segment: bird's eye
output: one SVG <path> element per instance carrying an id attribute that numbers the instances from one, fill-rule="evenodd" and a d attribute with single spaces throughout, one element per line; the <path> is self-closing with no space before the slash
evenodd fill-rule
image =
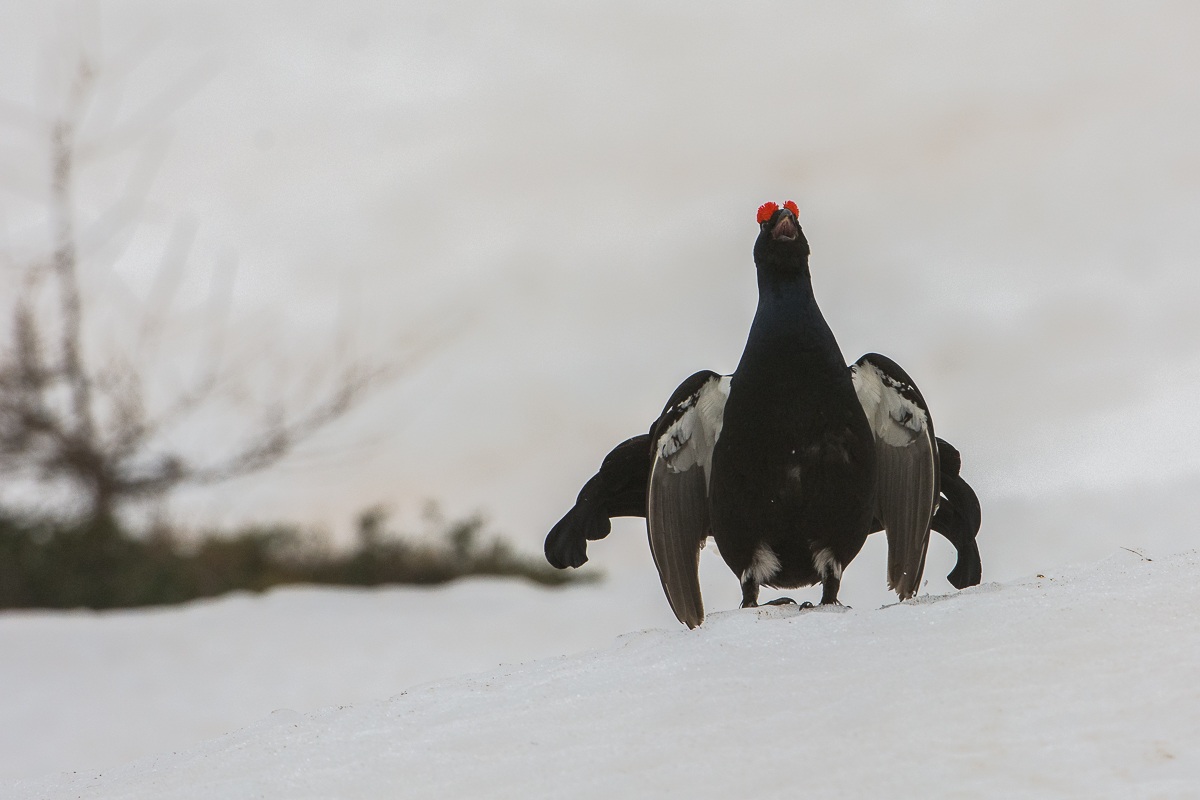
<path id="1" fill-rule="evenodd" d="M 760 206 L 757 213 L 757 220 L 760 225 L 766 223 L 774 214 L 779 208 L 778 204 L 771 202 L 767 202 Z"/>
<path id="2" fill-rule="evenodd" d="M 784 203 L 784 208 L 792 212 L 792 214 L 798 218 L 799 214 L 799 209 L 797 204 L 793 201 L 790 200 Z"/>

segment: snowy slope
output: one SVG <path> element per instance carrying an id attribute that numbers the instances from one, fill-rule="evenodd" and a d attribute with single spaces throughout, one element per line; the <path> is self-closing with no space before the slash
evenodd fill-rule
<path id="1" fill-rule="evenodd" d="M 5 798 L 266 798 L 739 796 L 786 797 L 1191 797 L 1200 789 L 1200 684 L 1196 682 L 1200 660 L 1200 552 L 1148 561 L 1122 550 L 1097 564 L 883 608 L 734 611 L 714 614 L 694 633 L 675 627 L 626 635 L 604 650 L 542 660 L 418 686 L 391 698 L 308 713 L 281 712 L 236 733 L 98 774 L 84 772 L 6 786 Z"/>
<path id="2" fill-rule="evenodd" d="M 26 778 L 59 771 L 107 767 L 167 749 L 183 748 L 242 727 L 283 707 L 301 711 L 386 697 L 416 684 L 520 661 L 601 647 L 628 630 L 674 623 L 650 565 L 602 584 L 547 591 L 518 581 L 469 580 L 438 588 L 391 588 L 368 591 L 286 587 L 261 596 L 237 595 L 167 609 L 101 613 L 11 612 L 0 614 L 0 724 L 0 779 Z"/>

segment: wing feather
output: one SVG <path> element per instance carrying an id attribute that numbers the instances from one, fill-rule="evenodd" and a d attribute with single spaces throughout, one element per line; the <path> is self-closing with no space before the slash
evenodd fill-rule
<path id="1" fill-rule="evenodd" d="M 610 518 L 625 516 L 645 517 L 650 461 L 650 436 L 642 433 L 617 445 L 604 459 L 598 473 L 588 480 L 578 494 L 575 505 L 555 524 L 546 537 L 544 551 L 547 561 L 557 569 L 578 568 L 587 562 L 587 541 L 605 538 L 611 530 Z"/>
<path id="2" fill-rule="evenodd" d="M 866 354 L 851 368 L 854 385 L 875 438 L 877 465 L 875 514 L 885 527 L 888 541 L 888 585 L 904 600 L 916 594 L 922 577 L 928 545 L 931 520 L 936 511 L 939 488 L 939 459 L 932 421 L 925 401 L 911 379 L 894 361 L 877 354 Z"/>
<path id="3" fill-rule="evenodd" d="M 678 619 L 690 628 L 698 626 L 705 619 L 698 570 L 700 551 L 711 529 L 708 498 L 708 482 L 712 451 L 720 432 L 730 379 L 705 370 L 692 376 L 678 389 L 652 430 L 653 461 L 650 472 L 647 505 L 647 516 L 650 548 L 667 599 Z"/>

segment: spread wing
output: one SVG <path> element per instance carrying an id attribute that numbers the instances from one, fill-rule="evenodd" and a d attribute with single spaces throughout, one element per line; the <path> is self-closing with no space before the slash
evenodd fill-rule
<path id="1" fill-rule="evenodd" d="M 875 515 L 885 528 L 888 541 L 888 585 L 904 600 L 916 594 L 923 573 L 932 518 L 937 509 L 939 489 L 939 456 L 931 418 L 926 403 L 910 377 L 893 361 L 884 356 L 872 353 L 863 356 L 851 368 L 853 383 L 875 438 L 877 461 L 876 497 Z"/>
<path id="2" fill-rule="evenodd" d="M 710 533 L 708 485 L 712 451 L 720 432 L 730 379 L 709 371 L 702 371 L 688 378 L 676 391 L 651 431 L 652 461 L 649 479 L 647 514 L 650 547 L 667 599 L 678 619 L 690 628 L 698 626 L 705 619 L 698 572 L 700 550 Z"/>

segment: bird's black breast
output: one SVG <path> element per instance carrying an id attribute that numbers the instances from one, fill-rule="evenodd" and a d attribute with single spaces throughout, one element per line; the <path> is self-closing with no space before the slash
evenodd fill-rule
<path id="1" fill-rule="evenodd" d="M 875 456 L 872 436 L 846 370 L 806 369 L 800 364 L 794 371 L 780 370 L 771 374 L 734 376 L 726 406 L 722 431 L 714 449 L 710 492 L 714 536 L 728 565 L 739 575 L 751 562 L 758 547 L 765 542 L 780 561 L 780 572 L 769 582 L 779 586 L 807 585 L 820 579 L 812 563 L 814 553 L 830 547 L 841 563 L 848 563 L 863 545 L 870 525 Z"/>

